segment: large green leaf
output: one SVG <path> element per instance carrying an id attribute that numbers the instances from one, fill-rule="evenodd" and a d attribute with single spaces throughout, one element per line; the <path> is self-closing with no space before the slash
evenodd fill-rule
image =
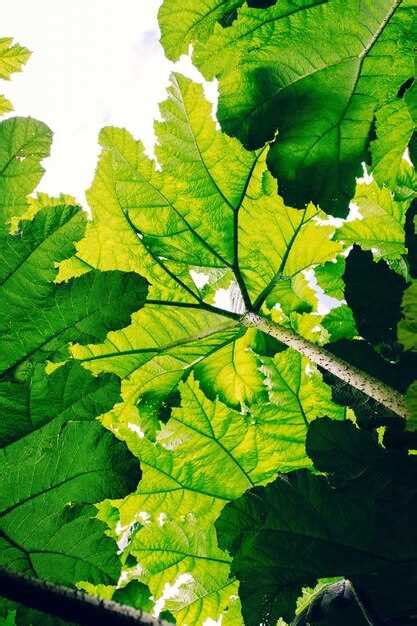
<path id="1" fill-rule="evenodd" d="M 52 412 L 50 423 L 0 450 L 2 485 L 0 501 L 0 564 L 4 567 L 63 584 L 72 584 L 85 579 L 95 583 L 111 583 L 117 580 L 120 568 L 113 541 L 105 536 L 103 524 L 95 519 L 94 503 L 106 497 L 122 497 L 134 488 L 138 478 L 138 463 L 114 437 L 92 420 L 95 414 L 90 415 L 90 421 L 69 421 L 63 425 L 62 417 L 55 419 Z"/>
<path id="2" fill-rule="evenodd" d="M 246 152 L 236 140 L 223 136 L 216 128 L 200 86 L 180 76 L 174 76 L 167 101 L 161 105 L 162 121 L 156 123 L 158 168 L 145 154 L 142 146 L 124 130 L 109 128 L 101 132 L 103 151 L 94 183 L 88 194 L 94 217 L 85 238 L 78 246 L 77 256 L 64 266 L 64 273 L 86 271 L 79 262 L 103 269 L 136 270 L 151 283 L 148 303 L 129 329 L 113 335 L 101 346 L 74 349 L 74 354 L 95 371 L 112 371 L 124 377 L 123 397 L 137 403 L 142 398 L 162 400 L 191 366 L 206 392 L 236 407 L 260 398 L 264 392 L 253 352 L 257 339 L 253 332 L 245 335 L 237 323 L 238 315 L 214 305 L 216 284 L 237 292 L 236 313 L 251 304 L 259 309 L 265 301 L 271 308 L 279 301 L 287 313 L 296 308 L 313 309 L 317 301 L 304 276 L 304 271 L 334 257 L 344 247 L 331 239 L 336 227 L 328 222 L 325 215 L 311 205 L 303 212 L 287 207 L 276 193 L 272 177 L 266 170 L 264 152 Z M 201 274 L 210 286 L 201 285 L 197 279 Z"/>
<path id="3" fill-rule="evenodd" d="M 55 262 L 70 255 L 74 251 L 73 242 L 81 237 L 84 229 L 84 219 L 79 207 L 49 207 L 35 215 L 33 221 L 23 222 L 21 228 L 13 235 L 4 235 L 1 242 L 2 266 L 0 272 L 0 327 L 2 334 L 2 353 L 0 359 L 0 370 L 4 371 L 20 364 L 29 359 L 39 361 L 58 353 L 69 342 L 75 340 L 87 342 L 103 340 L 108 330 L 121 327 L 129 323 L 131 313 L 142 305 L 147 291 L 146 281 L 134 274 L 125 274 L 117 271 L 104 273 L 94 271 L 64 284 L 57 285 L 51 282 L 57 273 Z"/>
<path id="4" fill-rule="evenodd" d="M 243 414 L 229 408 L 217 400 L 213 402 L 206 397 L 192 378 L 180 385 L 181 406 L 173 408 L 171 418 L 158 435 L 156 444 L 149 442 L 134 422 L 114 424 L 115 432 L 127 441 L 131 449 L 141 460 L 143 477 L 137 493 L 126 500 L 121 508 L 123 526 L 130 522 L 136 511 L 144 511 L 156 521 L 162 512 L 177 519 L 192 511 L 196 516 L 204 515 L 205 522 L 215 519 L 224 503 L 234 499 L 252 486 L 269 480 L 279 471 L 285 471 L 308 464 L 304 449 L 306 413 L 312 419 L 321 414 L 328 413 L 340 418 L 344 412 L 335 405 L 331 406 L 329 388 L 319 380 L 314 399 L 306 396 L 318 374 L 306 375 L 300 393 L 295 388 L 290 398 L 279 396 L 281 388 L 277 382 L 279 361 L 270 384 L 271 401 L 253 406 L 250 413 Z M 284 417 L 284 408 L 273 403 L 276 398 L 289 403 L 290 415 Z M 309 403 L 320 397 L 321 404 L 315 412 Z M 224 481 L 224 474 L 218 472 L 219 462 L 229 478 Z"/>
<path id="5" fill-rule="evenodd" d="M 48 377 L 42 363 L 47 357 L 66 355 L 66 344 L 75 338 L 87 341 L 103 339 L 107 331 L 129 323 L 131 312 L 142 305 L 147 289 L 146 281 L 137 275 L 95 271 L 65 284 L 56 285 L 57 263 L 74 253 L 74 244 L 84 233 L 85 219 L 79 207 L 51 204 L 38 209 L 32 220 L 22 222 L 14 234 L 3 233 L 1 237 L 0 306 L 0 326 L 2 334 L 0 397 L 1 424 L 0 433 L 0 472 L 2 479 L 0 502 L 0 564 L 4 567 L 63 584 L 74 584 L 83 579 L 96 583 L 109 583 L 117 581 L 120 569 L 116 546 L 105 534 L 105 526 L 96 519 L 95 502 L 102 499 L 123 497 L 136 486 L 139 475 L 138 463 L 125 447 L 96 421 L 96 417 L 109 410 L 119 399 L 119 380 L 112 374 L 94 377 L 78 363 L 73 361 L 59 367 Z"/>
<path id="6" fill-rule="evenodd" d="M 239 10 L 237 19 L 226 29 L 217 23 L 207 41 L 207 30 L 191 29 L 187 35 L 196 47 L 192 59 L 207 78 L 218 77 L 220 93 L 218 116 L 223 129 L 229 134 L 236 136 L 249 148 L 258 148 L 277 137 L 269 153 L 269 168 L 279 179 L 280 192 L 290 204 L 301 207 L 309 201 L 317 202 L 326 212 L 345 216 L 350 199 L 354 196 L 355 179 L 361 172 L 361 161 L 366 160 L 375 110 L 395 98 L 401 85 L 414 75 L 414 58 L 417 6 L 414 0 L 387 0 L 359 2 L 355 0 L 283 0 L 262 11 L 244 6 Z M 178 50 L 173 34 L 179 15 L 172 10 L 173 4 L 184 9 L 190 3 L 166 0 L 161 15 L 162 40 L 170 54 Z M 205 2 L 198 20 L 211 22 L 211 6 Z"/>
<path id="7" fill-rule="evenodd" d="M 322 381 L 317 371 L 295 352 L 283 353 L 272 359 L 263 356 L 262 370 L 269 392 L 269 399 L 258 405 L 252 403 L 250 411 L 242 414 L 206 397 L 191 378 L 180 385 L 181 405 L 173 408 L 171 418 L 158 435 L 156 444 L 148 441 L 134 417 L 129 421 L 113 421 L 110 425 L 118 436 L 127 442 L 132 452 L 140 458 L 143 476 L 137 492 L 119 504 L 121 529 L 127 529 L 138 523 L 142 525 L 128 549 L 138 560 L 144 572 L 142 580 L 147 583 L 156 599 L 161 597 L 165 584 L 174 585 L 182 574 L 180 589 L 168 606 L 180 624 L 197 624 L 205 618 L 219 619 L 222 614 L 226 624 L 238 624 L 236 612 L 224 612 L 231 595 L 236 593 L 235 585 L 228 580 L 228 559 L 222 556 L 220 560 L 215 538 L 203 546 L 198 558 L 193 551 L 197 538 L 203 536 L 211 537 L 213 524 L 225 504 L 237 498 L 251 486 L 268 482 L 279 472 L 309 466 L 309 461 L 305 454 L 304 443 L 308 423 L 320 415 L 329 415 L 336 419 L 344 418 L 344 410 L 332 403 L 330 390 Z M 182 542 L 181 557 L 172 562 L 171 553 L 179 554 L 177 543 Z M 204 568 L 204 559 L 210 562 Z"/>
<path id="8" fill-rule="evenodd" d="M 303 470 L 288 474 L 265 487 L 254 489 L 240 499 L 226 506 L 217 524 L 220 545 L 233 554 L 232 570 L 241 582 L 239 590 L 246 626 L 254 626 L 262 623 L 273 626 L 280 615 L 289 621 L 294 615 L 296 599 L 304 586 L 311 586 L 322 576 L 345 576 L 366 597 L 378 619 L 401 623 L 401 615 L 415 611 L 415 597 L 412 591 L 416 581 L 417 538 L 412 519 L 417 501 L 415 482 L 417 469 L 416 459 L 399 452 L 379 448 L 372 434 L 360 431 L 351 422 L 337 423 L 325 418 L 311 424 L 306 447 L 318 470 L 328 473 L 328 477 L 314 475 Z"/>
<path id="9" fill-rule="evenodd" d="M 49 155 L 52 137 L 51 132 L 45 124 L 31 118 L 24 118 L 16 117 L 0 122 L 0 233 L 8 229 L 10 220 L 14 216 L 22 215 L 28 207 L 27 195 L 33 191 L 39 183 L 44 171 L 40 164 L 43 159 Z"/>

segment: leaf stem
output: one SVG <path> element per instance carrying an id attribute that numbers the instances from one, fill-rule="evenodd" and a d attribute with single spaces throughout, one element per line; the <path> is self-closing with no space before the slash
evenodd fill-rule
<path id="1" fill-rule="evenodd" d="M 106 601 L 94 596 L 89 595 L 79 590 L 57 585 L 0 568 L 0 595 L 12 601 L 71 622 L 86 626 L 97 623 L 101 626 L 170 626 L 167 622 L 158 619 L 146 614 L 139 610 L 110 601 Z"/>
<path id="2" fill-rule="evenodd" d="M 147 299 L 145 305 L 167 306 L 185 308 L 192 308 L 202 310 L 226 317 L 234 320 L 239 321 L 241 316 L 237 313 L 223 309 L 217 307 L 209 304 L 203 301 L 200 303 L 193 303 L 178 301 L 163 300 Z"/>
<path id="3" fill-rule="evenodd" d="M 253 327 L 271 336 L 302 354 L 318 365 L 345 382 L 364 393 L 385 407 L 403 418 L 407 418 L 410 414 L 404 398 L 400 393 L 347 362 L 329 352 L 325 349 L 298 335 L 293 331 L 263 317 L 253 312 L 246 312 L 239 320 L 245 327 Z"/>

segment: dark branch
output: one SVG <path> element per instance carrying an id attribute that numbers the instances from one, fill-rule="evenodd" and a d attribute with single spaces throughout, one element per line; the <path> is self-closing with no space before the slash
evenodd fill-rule
<path id="1" fill-rule="evenodd" d="M 78 623 L 83 626 L 150 626 L 171 626 L 167 623 L 130 607 L 121 605 L 111 601 L 105 601 L 78 590 L 52 584 L 23 575 L 10 572 L 0 568 L 0 595 L 12 601 L 17 602 L 31 608 L 60 618 L 66 621 Z"/>

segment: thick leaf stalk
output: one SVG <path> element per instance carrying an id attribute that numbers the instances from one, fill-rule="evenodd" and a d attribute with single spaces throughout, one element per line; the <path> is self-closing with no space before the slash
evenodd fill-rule
<path id="1" fill-rule="evenodd" d="M 410 412 L 402 395 L 387 385 L 317 345 L 301 337 L 291 330 L 265 318 L 253 312 L 246 312 L 239 320 L 245 327 L 253 327 L 271 336 L 302 354 L 318 365 L 337 377 L 370 397 L 388 409 L 405 419 L 410 416 Z"/>

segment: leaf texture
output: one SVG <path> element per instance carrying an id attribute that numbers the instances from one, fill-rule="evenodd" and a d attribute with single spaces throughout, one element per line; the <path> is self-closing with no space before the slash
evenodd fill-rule
<path id="1" fill-rule="evenodd" d="M 320 576 L 344 576 L 366 593 L 379 619 L 397 619 L 402 612 L 413 610 L 414 600 L 408 596 L 407 584 L 401 589 L 397 581 L 404 573 L 404 558 L 409 568 L 415 557 L 415 532 L 410 525 L 409 511 L 415 504 L 415 490 L 413 483 L 416 467 L 414 458 L 378 447 L 371 433 L 360 431 L 350 422 L 336 423 L 326 418 L 312 423 L 307 440 L 307 450 L 318 470 L 328 475 L 314 475 L 304 470 L 293 472 L 264 487 L 252 490 L 240 499 L 226 506 L 217 524 L 220 545 L 230 551 L 233 556 L 232 570 L 240 581 L 240 594 L 245 622 L 249 626 L 259 624 L 260 618 L 266 625 L 275 624 L 279 615 L 288 620 L 293 619 L 296 599 L 304 585 L 312 586 Z M 415 567 L 411 566 L 412 576 L 414 580 Z"/>
<path id="2" fill-rule="evenodd" d="M 414 59 L 416 7 L 415 0 L 384 0 L 378 3 L 337 0 L 285 0 L 261 11 L 244 6 L 239 10 L 237 19 L 226 29 L 217 23 L 211 36 L 191 31 L 195 48 L 193 59 L 206 78 L 219 78 L 220 97 L 218 115 L 222 127 L 227 133 L 237 137 L 249 148 L 258 148 L 275 139 L 268 158 L 269 167 L 280 182 L 280 192 L 289 204 L 301 208 L 311 200 L 327 212 L 339 216 L 346 215 L 349 202 L 354 195 L 355 179 L 361 173 L 361 161 L 367 160 L 371 128 L 376 110 L 394 98 L 403 83 L 414 76 Z M 170 18 L 161 21 L 165 47 L 172 46 L 175 16 L 172 12 Z M 169 14 L 172 0 L 165 0 L 163 15 Z"/>
<path id="3" fill-rule="evenodd" d="M 28 207 L 27 195 L 36 188 L 44 172 L 40 162 L 49 155 L 52 137 L 51 132 L 45 124 L 31 118 L 15 117 L 0 122 L 0 233 L 8 230 L 11 218 L 22 215 Z"/>

